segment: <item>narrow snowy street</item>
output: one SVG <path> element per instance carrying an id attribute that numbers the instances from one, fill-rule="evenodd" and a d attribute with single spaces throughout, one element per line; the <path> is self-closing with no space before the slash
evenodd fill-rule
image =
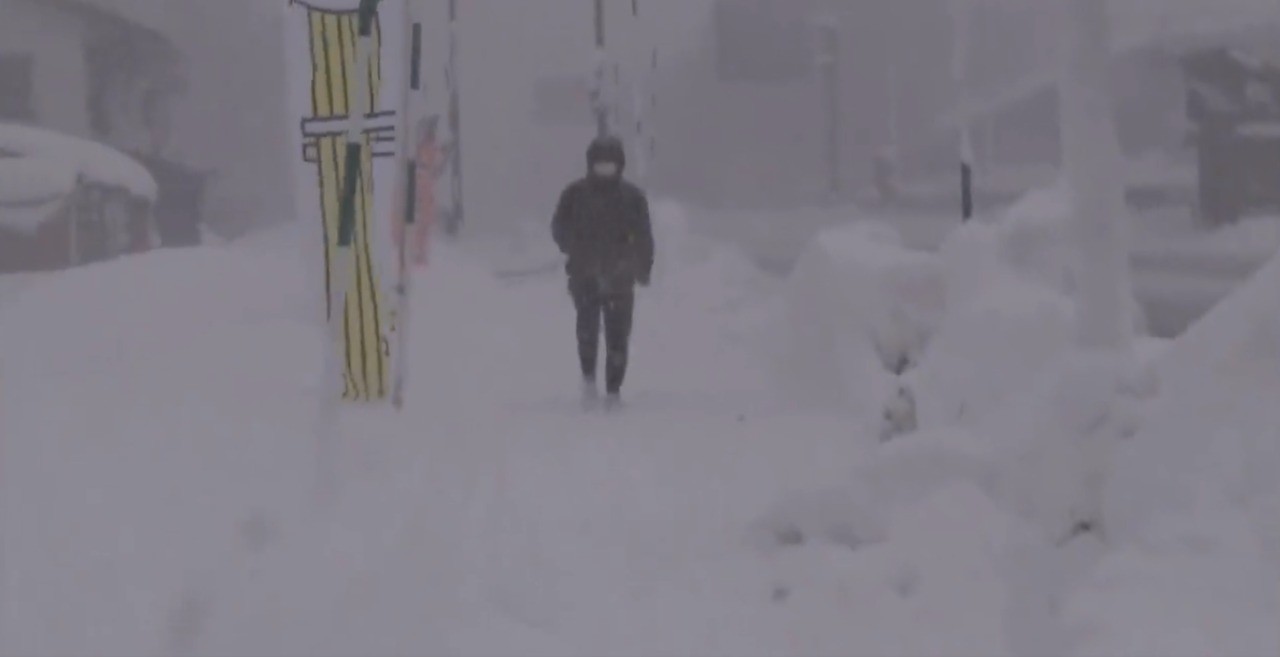
<path id="1" fill-rule="evenodd" d="M 443 247 L 417 289 L 410 401 L 404 413 L 358 408 L 345 412 L 339 458 L 343 489 L 336 511 L 314 509 L 313 378 L 319 366 L 315 327 L 300 320 L 295 248 L 283 241 L 277 246 L 231 247 L 143 256 L 33 283 L 7 303 L 6 335 L 14 338 L 4 360 L 6 380 L 29 382 L 6 395 L 6 583 L 6 653 L 79 655 L 109 644 L 141 654 L 171 654 L 175 650 L 232 654 L 345 654 L 375 649 L 417 654 L 538 654 L 537 645 L 502 638 L 501 628 L 547 635 L 556 654 L 677 654 L 768 649 L 772 653 L 828 651 L 857 640 L 857 628 L 809 635 L 799 647 L 788 647 L 794 623 L 822 623 L 788 615 L 780 597 L 794 593 L 761 538 L 760 518 L 789 495 L 840 486 L 870 442 L 853 417 L 798 410 L 771 389 L 768 363 L 774 316 L 750 269 L 727 255 L 682 268 L 640 295 L 626 407 L 617 414 L 584 413 L 577 398 L 571 307 L 559 275 L 504 285 L 470 255 Z M 62 593 L 87 585 L 101 591 L 67 608 Z M 105 602 L 128 589 L 137 603 L 126 608 Z M 754 633 L 716 629 L 724 614 Z M 50 605 L 59 605 L 62 629 L 50 636 Z"/>
<path id="2" fill-rule="evenodd" d="M 4 301 L 3 502 L 2 654 L 28 655 L 125 654 L 295 655 L 404 654 L 494 655 L 941 655 L 1010 654 L 1014 639 L 1042 646 L 1042 630 L 1017 616 L 1046 595 L 1019 582 L 1040 567 L 1010 558 L 1018 523 L 983 487 L 1000 456 L 984 450 L 989 438 L 1017 442 L 1019 433 L 979 436 L 941 426 L 880 446 L 865 416 L 813 410 L 780 393 L 774 359 L 788 332 L 775 283 L 732 248 L 670 249 L 691 255 L 640 292 L 626 407 L 618 414 L 586 413 L 578 405 L 570 302 L 558 273 L 504 282 L 476 254 L 443 244 L 415 287 L 409 402 L 403 413 L 359 407 L 344 409 L 339 437 L 340 496 L 317 504 L 317 395 L 322 333 L 306 312 L 304 275 L 294 242 L 283 235 L 257 244 L 147 254 L 30 281 Z M 1126 599 L 1164 600 L 1220 567 L 1231 573 L 1224 583 L 1201 645 L 1243 652 L 1274 640 L 1256 620 L 1275 610 L 1254 557 L 1230 561 L 1254 539 L 1241 520 L 1193 555 L 1159 537 L 1103 562 L 1132 580 L 1117 590 L 1098 574 L 1073 597 L 1073 614 L 1091 619 Z M 1139 620 L 1120 612 L 1080 641 L 1079 654 L 1160 633 L 1182 613 L 1202 613 L 1190 604 Z M 1138 513 L 1162 508 L 1140 449 L 1130 460 L 1124 502 Z M 1246 472 L 1238 484 L 1245 514 L 1263 514 L 1273 488 Z M 1143 571 L 1152 551 L 1190 563 L 1177 581 Z M 1135 444 L 1158 452 L 1170 432 L 1157 432 Z M 1173 437 L 1188 448 L 1206 443 L 1198 433 Z M 1248 323 L 1227 317 L 1213 333 Z M 964 357 L 954 361 L 979 386 Z M 1176 493 L 1189 478 L 1165 481 Z"/>
<path id="3" fill-rule="evenodd" d="M 756 534 L 761 514 L 789 494 L 842 485 L 867 442 L 848 417 L 795 410 L 780 399 L 767 380 L 767 325 L 749 312 L 762 301 L 715 279 L 718 267 L 690 271 L 641 293 L 626 406 L 619 414 L 584 413 L 577 397 L 571 306 L 559 275 L 501 287 L 457 253 L 445 251 L 417 300 L 424 310 L 415 330 L 414 398 L 409 416 L 397 430 L 395 455 L 374 466 L 399 482 L 400 499 L 383 501 L 406 514 L 404 528 L 361 570 L 346 573 L 328 562 L 273 570 L 291 582 L 332 576 L 335 590 L 360 590 L 357 600 L 324 610 L 289 608 L 300 622 L 326 617 L 324 631 L 292 631 L 275 612 L 264 625 L 260 607 L 279 595 L 280 580 L 251 582 L 246 599 L 232 595 L 224 611 L 235 618 L 201 650 L 226 654 L 272 646 L 278 653 L 339 654 L 364 649 L 441 654 L 680 654 L 766 650 L 772 653 L 831 651 L 858 639 L 853 628 L 838 636 L 816 634 L 792 647 L 786 638 L 801 620 L 787 619 L 775 588 L 784 583 Z M 377 435 L 357 437 L 359 420 L 351 420 L 348 438 L 367 443 Z M 383 504 L 351 502 L 351 511 L 362 514 Z M 279 556 L 293 562 L 299 549 L 289 544 Z M 745 309 L 724 308 L 738 298 Z M 401 620 L 383 617 L 392 608 Z"/>

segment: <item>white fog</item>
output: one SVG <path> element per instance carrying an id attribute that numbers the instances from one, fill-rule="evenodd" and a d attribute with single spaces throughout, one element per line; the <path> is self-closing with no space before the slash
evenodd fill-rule
<path id="1" fill-rule="evenodd" d="M 1203 656 L 1280 654 L 1280 296 L 1280 0 L 0 0 L 0 655 L 500 655 Z"/>

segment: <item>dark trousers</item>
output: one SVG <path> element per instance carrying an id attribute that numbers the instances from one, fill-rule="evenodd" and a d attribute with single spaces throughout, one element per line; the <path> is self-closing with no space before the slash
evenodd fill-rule
<path id="1" fill-rule="evenodd" d="M 605 370 L 605 388 L 607 393 L 619 393 L 626 373 L 634 307 L 634 289 L 629 286 L 620 290 L 602 290 L 600 285 L 593 281 L 571 280 L 569 288 L 576 308 L 576 330 L 579 358 L 583 376 L 594 381 L 596 377 L 602 318 L 605 340 L 606 359 Z"/>

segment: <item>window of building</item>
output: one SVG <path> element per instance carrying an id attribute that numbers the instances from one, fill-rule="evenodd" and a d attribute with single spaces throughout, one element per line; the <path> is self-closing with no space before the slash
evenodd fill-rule
<path id="1" fill-rule="evenodd" d="M 35 119 L 34 102 L 34 56 L 24 53 L 0 53 L 0 120 L 28 121 Z"/>
<path id="2" fill-rule="evenodd" d="M 805 77 L 813 69 L 815 37 L 809 21 L 814 3 L 797 0 L 717 0 L 713 15 L 716 67 L 719 79 L 728 82 L 747 82 L 773 84 L 789 82 Z"/>

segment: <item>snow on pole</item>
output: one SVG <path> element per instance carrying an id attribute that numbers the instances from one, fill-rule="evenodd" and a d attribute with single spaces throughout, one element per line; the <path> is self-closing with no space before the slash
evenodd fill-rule
<path id="1" fill-rule="evenodd" d="M 648 164 L 646 139 L 649 119 L 646 115 L 645 98 L 645 86 L 644 74 L 639 71 L 645 67 L 639 65 L 633 77 L 632 84 L 632 107 L 634 130 L 632 156 L 635 162 L 635 179 L 642 188 L 646 184 L 648 169 Z M 635 22 L 635 33 L 639 38 L 647 35 L 640 20 L 638 0 L 631 0 L 632 17 Z M 642 46 L 645 39 L 638 39 Z M 652 84 L 651 78 L 647 83 Z"/>
<path id="2" fill-rule="evenodd" d="M 397 0 L 285 0 L 284 5 L 289 129 L 293 137 L 295 202 L 305 245 L 308 271 L 315 275 L 317 316 L 324 319 L 324 375 L 316 435 L 323 493 L 331 492 L 336 482 L 334 450 L 338 439 L 339 402 L 378 403 L 389 400 L 391 390 L 390 318 L 393 301 L 382 270 L 392 260 L 387 219 L 394 213 L 395 139 L 400 87 L 381 84 L 384 69 L 401 65 L 400 57 L 382 58 L 384 46 L 396 53 L 401 30 L 382 30 L 379 14 L 398 16 Z"/>
<path id="3" fill-rule="evenodd" d="M 404 172 L 400 190 L 403 199 L 400 238 L 397 248 L 398 269 L 396 290 L 397 300 L 396 323 L 395 374 L 392 390 L 392 405 L 397 410 L 403 410 L 404 394 L 408 376 L 407 337 L 410 325 L 411 301 L 410 297 L 412 276 L 408 255 L 409 244 L 413 239 L 417 209 L 417 189 L 418 165 L 416 149 L 418 138 L 416 126 L 420 116 L 419 110 L 423 92 L 421 82 L 422 24 L 414 20 L 410 0 L 404 0 L 402 23 L 406 31 L 404 47 L 406 51 L 404 71 L 406 93 L 402 96 L 400 123 L 401 131 L 397 144 L 399 168 Z"/>
<path id="4" fill-rule="evenodd" d="M 969 50 L 971 19 L 967 0 L 951 0 L 953 37 L 952 76 L 956 86 L 960 117 L 958 126 L 960 171 L 961 221 L 971 220 L 974 210 L 973 185 L 973 152 L 971 128 L 966 116 L 969 101 L 968 82 Z"/>
<path id="5" fill-rule="evenodd" d="M 891 161 L 897 166 L 899 158 L 900 132 L 899 112 L 900 108 L 900 86 L 901 82 L 896 59 L 897 50 L 895 41 L 889 40 L 884 65 L 885 84 L 887 89 L 888 111 L 889 153 Z M 895 5 L 890 5 L 888 18 L 890 25 L 888 29 L 889 33 L 894 34 L 901 27 L 892 9 Z"/>
<path id="6" fill-rule="evenodd" d="M 596 119 L 597 135 L 601 137 L 609 134 L 608 102 L 605 92 L 608 58 L 605 39 L 605 17 L 603 0 L 593 0 L 594 16 L 595 57 L 594 72 L 590 94 L 593 112 Z"/>
<path id="7" fill-rule="evenodd" d="M 448 23 L 449 29 L 448 46 L 449 52 L 446 70 L 446 79 L 450 93 L 447 117 L 451 142 L 449 149 L 449 157 L 451 177 L 451 207 L 446 216 L 445 227 L 446 233 L 451 236 L 457 235 L 465 219 L 465 210 L 463 192 L 462 132 L 460 110 L 460 87 L 458 65 L 459 51 L 458 38 L 458 0 L 448 0 Z"/>
<path id="8" fill-rule="evenodd" d="M 823 101 L 826 122 L 824 139 L 825 149 L 824 157 L 827 174 L 827 192 L 834 197 L 840 193 L 842 187 L 841 134 L 841 119 L 843 112 L 841 108 L 840 77 L 839 63 L 840 55 L 840 17 L 833 13 L 818 15 L 813 19 L 818 41 L 815 63 L 821 74 Z M 891 141 L 896 145 L 896 128 L 891 130 Z M 890 119 L 896 123 L 896 109 L 891 109 Z"/>
<path id="9" fill-rule="evenodd" d="M 1060 56 L 1060 113 L 1063 159 L 1072 197 L 1073 232 L 1078 249 L 1079 346 L 1094 349 L 1129 349 L 1133 338 L 1132 299 L 1125 225 L 1127 211 L 1122 183 L 1122 160 L 1114 118 L 1109 109 L 1112 105 L 1108 81 L 1110 34 L 1107 0 L 1059 0 L 1066 6 L 1065 37 Z"/>
<path id="10" fill-rule="evenodd" d="M 658 102 L 657 89 L 657 78 L 659 62 L 659 51 L 656 45 L 651 49 L 649 82 L 649 109 L 646 123 L 647 141 L 647 151 L 646 162 L 651 168 L 656 160 L 656 139 L 655 120 Z"/>
<path id="11" fill-rule="evenodd" d="M 654 114 L 657 106 L 656 84 L 659 52 L 653 38 L 652 23 L 645 22 L 639 11 L 639 0 L 632 0 L 632 16 L 635 21 L 635 30 L 637 47 L 633 57 L 635 71 L 632 82 L 634 133 L 633 157 L 636 164 L 636 180 L 642 187 L 647 185 L 656 149 Z"/>
<path id="12" fill-rule="evenodd" d="M 349 258 L 355 238 L 357 191 L 362 175 L 361 170 L 364 133 L 367 116 L 372 110 L 369 98 L 371 82 L 367 73 L 372 49 L 372 29 L 378 0 L 360 0 L 357 18 L 358 26 L 355 63 L 357 73 L 352 80 L 354 106 L 348 110 L 343 173 L 343 182 L 338 231 L 338 246 L 344 258 Z M 340 292 L 345 293 L 345 287 L 338 287 Z"/>

